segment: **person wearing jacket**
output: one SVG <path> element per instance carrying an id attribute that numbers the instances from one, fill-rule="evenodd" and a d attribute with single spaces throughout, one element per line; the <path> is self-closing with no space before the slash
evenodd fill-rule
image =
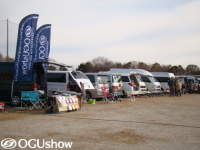
<path id="1" fill-rule="evenodd" d="M 170 78 L 169 82 L 168 80 L 168 85 L 170 89 L 170 97 L 173 96 L 175 96 L 175 84 L 173 78 Z"/>
<path id="2" fill-rule="evenodd" d="M 85 103 L 87 102 L 86 98 L 87 100 L 86 96 L 85 87 L 84 88 L 84 83 L 80 82 L 82 94 L 84 104 Z"/>
<path id="3" fill-rule="evenodd" d="M 182 87 L 181 82 L 177 79 L 179 78 L 175 78 L 175 90 L 176 96 L 179 96 L 179 94 L 181 98 L 181 91 Z"/>
<path id="4" fill-rule="evenodd" d="M 190 79 L 188 86 L 189 84 L 189 93 L 192 94 L 193 90 L 193 83 Z"/>

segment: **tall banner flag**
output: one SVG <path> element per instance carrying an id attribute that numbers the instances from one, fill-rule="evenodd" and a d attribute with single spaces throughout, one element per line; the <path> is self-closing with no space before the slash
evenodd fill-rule
<path id="1" fill-rule="evenodd" d="M 16 49 L 15 62 L 14 77 L 14 81 L 31 81 L 32 79 L 32 65 L 33 53 L 34 35 L 37 27 L 37 23 L 39 15 L 35 14 L 32 14 L 27 16 L 22 19 L 19 25 L 18 34 L 17 45 Z"/>
<path id="2" fill-rule="evenodd" d="M 51 29 L 51 25 L 49 24 L 45 24 L 47 25 L 44 25 L 37 29 L 35 34 L 34 41 L 34 48 L 33 55 L 34 53 L 33 58 L 34 56 L 33 61 L 35 62 L 48 61 L 49 54 L 50 50 L 50 45 Z M 48 64 L 45 64 L 43 65 L 45 70 L 49 69 L 48 68 Z"/>

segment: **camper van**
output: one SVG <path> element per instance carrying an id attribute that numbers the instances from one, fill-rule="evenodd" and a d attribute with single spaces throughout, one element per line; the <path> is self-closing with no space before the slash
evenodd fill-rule
<path id="1" fill-rule="evenodd" d="M 158 83 L 158 81 L 153 75 L 153 74 L 145 70 L 141 69 L 133 69 L 133 71 L 143 74 L 144 75 L 139 75 L 142 81 L 145 82 L 147 90 L 148 91 L 154 93 L 160 93 L 161 91 L 161 85 L 159 81 Z"/>
<path id="2" fill-rule="evenodd" d="M 86 92 L 87 97 L 88 99 L 93 98 L 103 98 L 103 96 L 102 89 L 100 88 L 104 87 L 106 88 L 106 92 L 109 92 L 109 84 L 107 79 L 107 75 L 98 73 L 85 73 L 85 74 L 89 79 L 94 87 L 94 89 L 88 89 Z"/>
<path id="3" fill-rule="evenodd" d="M 123 95 L 123 85 L 121 77 L 121 74 L 117 73 L 103 72 L 99 72 L 99 74 L 104 75 L 108 76 L 107 77 L 107 79 L 109 86 L 109 93 L 113 93 L 117 95 Z"/>
<path id="4" fill-rule="evenodd" d="M 121 77 L 123 84 L 124 89 L 123 92 L 125 95 L 125 92 L 129 91 L 132 95 L 140 95 L 140 94 L 142 95 L 147 93 L 147 91 L 145 83 L 140 79 L 139 74 L 142 74 L 140 73 L 135 72 L 131 69 L 119 68 L 111 68 L 109 72 L 114 73 L 120 73 L 121 75 Z"/>
<path id="5" fill-rule="evenodd" d="M 92 84 L 88 78 L 83 72 L 79 71 L 64 71 L 52 70 L 48 70 L 47 73 L 47 89 L 54 91 L 73 91 L 77 93 L 81 93 L 81 87 L 80 83 L 81 81 L 84 85 L 84 86 L 86 93 L 88 89 L 94 89 L 93 85 Z"/>
<path id="6" fill-rule="evenodd" d="M 14 106 L 20 106 L 21 100 L 21 91 L 29 91 L 40 90 L 45 91 L 46 85 L 46 81 L 45 72 L 43 68 L 42 63 L 34 63 L 33 68 L 32 77 L 33 77 L 32 81 L 14 82 L 13 83 L 14 69 L 15 62 L 0 62 L 0 101 L 8 102 L 9 103 Z"/>
<path id="7" fill-rule="evenodd" d="M 173 73 L 165 72 L 151 72 L 156 79 L 161 83 L 161 90 L 165 92 L 169 92 L 169 89 L 168 82 L 170 78 L 175 78 L 175 75 Z"/>

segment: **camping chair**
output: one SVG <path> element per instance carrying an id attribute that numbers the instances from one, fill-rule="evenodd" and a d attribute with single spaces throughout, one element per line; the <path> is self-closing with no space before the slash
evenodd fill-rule
<path id="1" fill-rule="evenodd" d="M 32 108 L 41 109 L 43 107 L 45 107 L 45 100 L 47 99 L 40 99 L 39 96 L 39 92 L 37 91 L 21 91 L 21 108 L 23 103 L 24 105 L 24 106 L 30 110 L 34 109 Z"/>
<path id="2" fill-rule="evenodd" d="M 115 96 L 110 94 L 106 92 L 106 88 L 105 87 L 101 87 L 103 95 L 103 99 L 104 103 L 107 102 L 113 102 L 114 100 Z"/>

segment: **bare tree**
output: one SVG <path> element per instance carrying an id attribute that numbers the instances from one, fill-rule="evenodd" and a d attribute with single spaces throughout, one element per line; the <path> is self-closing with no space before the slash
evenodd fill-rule
<path id="1" fill-rule="evenodd" d="M 173 66 L 170 68 L 170 72 L 174 73 L 176 76 L 178 73 L 178 66 Z"/>
<path id="2" fill-rule="evenodd" d="M 147 65 L 147 64 L 143 62 L 139 62 L 138 64 L 138 68 L 141 69 L 143 69 L 149 71 L 149 65 Z"/>
<path id="3" fill-rule="evenodd" d="M 161 65 L 160 64 L 156 62 L 156 63 L 153 64 L 150 70 L 152 72 L 157 72 L 161 70 Z"/>
<path id="4" fill-rule="evenodd" d="M 191 64 L 187 66 L 186 69 L 186 74 L 190 75 L 194 73 L 193 72 L 199 71 L 200 70 L 198 66 L 193 64 Z"/>

